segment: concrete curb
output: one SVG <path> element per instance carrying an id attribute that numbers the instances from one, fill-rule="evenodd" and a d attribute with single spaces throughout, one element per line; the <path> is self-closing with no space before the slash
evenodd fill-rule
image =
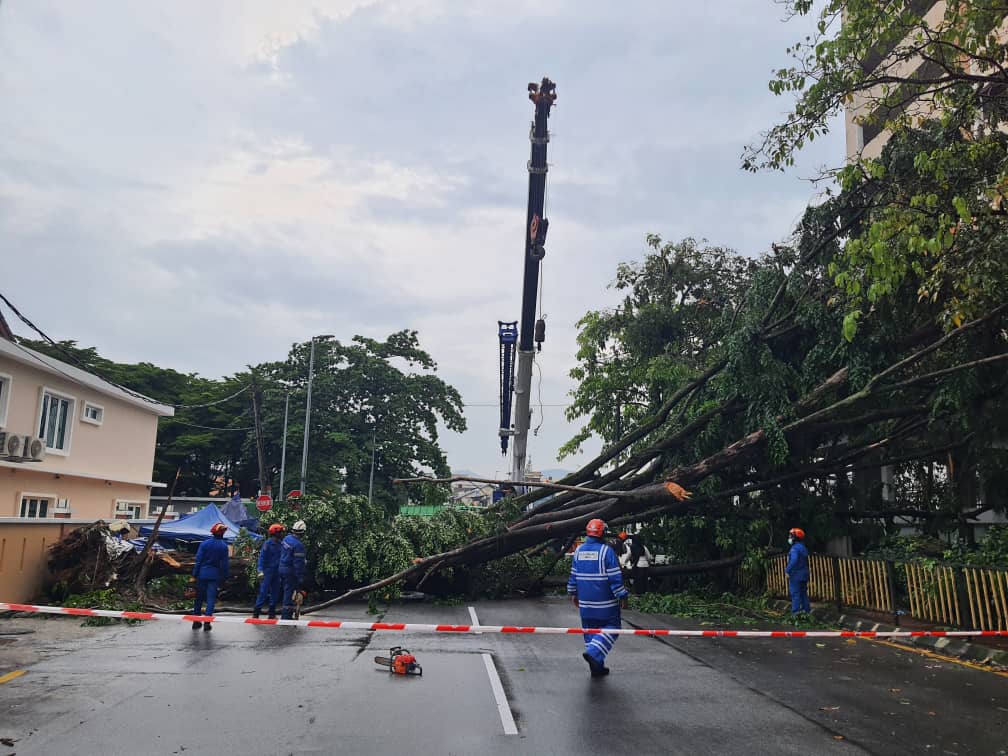
<path id="1" fill-rule="evenodd" d="M 997 649 L 967 640 L 956 638 L 930 637 L 887 639 L 894 643 L 927 649 L 939 654 L 983 664 L 1008 666 L 1008 650 Z M 828 605 L 813 606 L 812 616 L 818 620 L 836 624 L 845 629 L 857 631 L 896 631 L 898 627 L 848 613 L 841 614 Z M 790 602 L 781 600 L 774 603 L 775 608 L 783 612 L 790 612 Z"/>

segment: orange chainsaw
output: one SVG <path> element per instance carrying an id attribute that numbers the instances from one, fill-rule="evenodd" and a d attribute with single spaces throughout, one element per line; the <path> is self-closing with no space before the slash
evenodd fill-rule
<path id="1" fill-rule="evenodd" d="M 391 649 L 388 656 L 377 656 L 373 658 L 378 665 L 388 666 L 390 673 L 404 675 L 422 675 L 422 667 L 417 661 L 415 656 L 407 650 L 398 646 Z"/>

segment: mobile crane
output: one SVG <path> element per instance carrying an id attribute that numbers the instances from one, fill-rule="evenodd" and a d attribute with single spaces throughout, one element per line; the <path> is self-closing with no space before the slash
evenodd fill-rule
<path id="1" fill-rule="evenodd" d="M 502 454 L 507 454 L 509 439 L 513 439 L 511 480 L 519 483 L 525 479 L 527 438 L 530 421 L 530 392 L 535 343 L 540 351 L 545 337 L 545 320 L 535 318 L 540 267 L 544 256 L 548 220 L 543 217 L 546 185 L 548 132 L 547 123 L 551 108 L 556 99 L 555 84 L 546 77 L 541 82 L 528 84 L 528 96 L 535 106 L 535 114 L 530 133 L 531 157 L 528 163 L 529 183 L 525 241 L 523 290 L 520 326 L 518 321 L 498 321 L 500 356 L 500 406 L 501 412 L 499 432 Z M 512 397 L 514 401 L 514 423 L 512 428 Z"/>

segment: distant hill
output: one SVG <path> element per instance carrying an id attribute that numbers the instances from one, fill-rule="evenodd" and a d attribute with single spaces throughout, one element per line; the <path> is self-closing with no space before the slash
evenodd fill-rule
<path id="1" fill-rule="evenodd" d="M 542 470 L 542 473 L 545 478 L 550 478 L 555 481 L 568 475 L 573 471 L 557 468 L 548 469 Z"/>

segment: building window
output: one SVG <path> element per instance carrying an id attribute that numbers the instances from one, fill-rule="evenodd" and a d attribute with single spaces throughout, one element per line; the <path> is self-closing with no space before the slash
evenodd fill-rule
<path id="1" fill-rule="evenodd" d="M 52 500 L 51 499 L 28 494 L 21 498 L 20 518 L 46 518 Z"/>
<path id="2" fill-rule="evenodd" d="M 0 428 L 6 427 L 8 410 L 10 398 L 12 379 L 10 375 L 0 373 Z"/>
<path id="3" fill-rule="evenodd" d="M 69 454 L 75 405 L 76 401 L 73 397 L 60 394 L 48 389 L 43 389 L 39 425 L 39 436 L 44 442 L 48 451 L 58 453 Z"/>
<path id="4" fill-rule="evenodd" d="M 82 421 L 96 425 L 102 425 L 104 410 L 102 406 L 85 401 L 83 405 Z"/>
<path id="5" fill-rule="evenodd" d="M 155 503 L 151 502 L 148 507 L 149 517 L 155 517 L 165 508 L 164 504 Z M 166 509 L 165 518 L 168 519 L 172 518 L 175 514 L 175 505 L 168 505 Z"/>
<path id="6" fill-rule="evenodd" d="M 128 519 L 140 519 L 140 515 L 143 503 L 126 501 L 116 501 L 115 510 L 115 516 L 118 518 L 126 517 Z"/>

